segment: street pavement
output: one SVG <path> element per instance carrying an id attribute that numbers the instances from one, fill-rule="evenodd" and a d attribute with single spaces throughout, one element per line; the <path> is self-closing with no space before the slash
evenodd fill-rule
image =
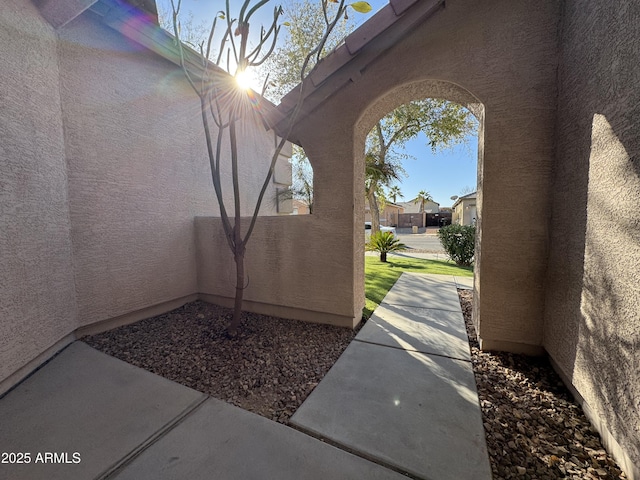
<path id="1" fill-rule="evenodd" d="M 408 229 L 401 229 L 396 232 L 397 236 L 401 242 L 408 246 L 410 250 L 414 249 L 428 251 L 434 253 L 444 253 L 444 250 L 437 234 L 437 229 L 432 228 L 425 231 L 425 229 L 419 229 L 420 233 L 414 234 Z"/>

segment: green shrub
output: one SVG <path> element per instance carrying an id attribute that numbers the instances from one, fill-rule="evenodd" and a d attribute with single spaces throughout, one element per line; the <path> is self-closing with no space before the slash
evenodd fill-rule
<path id="1" fill-rule="evenodd" d="M 407 246 L 399 241 L 392 232 L 385 232 L 379 231 L 371 235 L 369 242 L 366 243 L 365 247 L 367 251 L 375 251 L 380 253 L 380 262 L 387 262 L 387 252 L 399 251 L 407 249 Z"/>
<path id="2" fill-rule="evenodd" d="M 473 264 L 475 247 L 475 237 L 476 231 L 475 226 L 465 226 L 453 224 L 439 229 L 438 235 L 444 249 L 451 259 L 458 265 L 465 266 L 469 266 Z"/>

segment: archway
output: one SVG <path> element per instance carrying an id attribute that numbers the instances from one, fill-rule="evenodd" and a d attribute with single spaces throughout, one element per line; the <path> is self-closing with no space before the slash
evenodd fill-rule
<path id="1" fill-rule="evenodd" d="M 477 174 L 477 225 L 476 259 L 475 272 L 479 278 L 480 268 L 480 254 L 482 230 L 481 226 L 482 210 L 482 178 L 484 115 L 484 106 L 481 101 L 466 89 L 453 83 L 440 80 L 426 79 L 398 86 L 373 101 L 363 113 L 354 126 L 354 142 L 363 146 L 367 136 L 378 120 L 397 108 L 410 102 L 427 98 L 435 98 L 449 101 L 463 106 L 469 110 L 478 122 L 477 140 L 478 144 Z M 354 154 L 354 163 L 357 168 L 364 168 L 364 148 L 356 148 Z M 476 318 L 476 328 L 478 319 Z"/>
<path id="2" fill-rule="evenodd" d="M 318 66 L 305 85 L 304 115 L 297 124 L 293 139 L 302 143 L 315 169 L 314 227 L 319 233 L 330 232 L 332 259 L 345 276 L 334 276 L 330 288 L 353 306 L 344 315 L 357 315 L 362 308 L 364 241 L 359 234 L 364 220 L 364 163 L 362 147 L 366 134 L 379 117 L 405 101 L 428 96 L 443 98 L 465 105 L 480 118 L 478 180 L 478 253 L 476 268 L 474 311 L 483 348 L 533 353 L 541 352 L 549 219 L 544 213 L 550 210 L 554 149 L 555 63 L 549 57 L 556 40 L 556 7 L 550 2 L 532 5 L 512 5 L 506 10 L 500 2 L 477 4 L 467 0 L 459 0 L 439 9 L 428 9 L 428 2 L 416 2 L 404 11 L 396 11 L 391 4 L 366 31 L 358 32 Z M 287 115 L 287 102 L 280 106 L 280 113 Z"/>

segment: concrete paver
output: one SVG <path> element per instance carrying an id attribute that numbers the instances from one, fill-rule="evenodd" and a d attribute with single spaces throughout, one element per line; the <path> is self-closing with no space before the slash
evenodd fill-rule
<path id="1" fill-rule="evenodd" d="M 0 452 L 30 452 L 31 464 L 0 465 L 0 479 L 58 479 L 115 478 L 119 480 L 174 479 L 349 479 L 358 478 L 395 480 L 404 477 L 400 471 L 425 480 L 471 479 L 488 480 L 491 476 L 476 388 L 456 286 L 472 284 L 463 277 L 411 274 L 402 275 L 367 324 L 291 420 L 302 430 L 329 440 L 336 446 L 227 404 L 103 354 L 80 342 L 74 343 L 0 400 Z M 36 462 L 36 454 L 48 454 L 56 461 Z"/>
<path id="2" fill-rule="evenodd" d="M 174 479 L 207 480 L 215 479 L 234 480 L 260 479 L 297 480 L 355 479 L 394 480 L 407 479 L 402 475 L 322 442 L 295 430 L 215 399 L 209 399 L 184 421 L 136 459 L 114 478 L 118 480 L 157 480 Z"/>
<path id="3" fill-rule="evenodd" d="M 394 471 L 344 451 L 290 428 L 225 403 L 101 353 L 81 342 L 75 342 L 37 372 L 0 400 L 0 452 L 30 452 L 30 464 L 0 464 L 0 479 L 27 480 L 49 479 L 82 480 L 94 478 L 149 480 L 176 479 L 306 479 L 311 480 L 364 478 L 378 480 L 399 480 L 406 477 Z M 36 461 L 37 453 L 51 453 L 46 462 Z"/>
<path id="4" fill-rule="evenodd" d="M 0 464 L 0 477 L 13 480 L 56 479 L 86 479 L 97 478 L 161 433 L 176 420 L 194 408 L 207 397 L 203 394 L 103 354 L 81 342 L 75 342 L 0 400 L 0 452 L 15 452 L 30 453 L 30 464 Z M 38 453 L 44 461 L 46 452 L 60 454 L 61 463 L 38 461 Z"/>
<path id="5" fill-rule="evenodd" d="M 461 312 L 447 311 L 397 305 L 388 305 L 384 303 L 377 308 L 356 337 L 357 340 L 382 345 L 450 357 L 469 361 L 471 360 L 469 344 L 463 317 Z"/>
<path id="6" fill-rule="evenodd" d="M 417 478 L 445 480 L 464 479 L 491 480 L 491 472 L 467 336 L 456 287 L 470 283 L 452 276 L 411 274 L 403 273 L 365 325 L 334 366 L 293 416 L 292 423 L 304 431 L 329 439 L 369 458 L 375 458 Z"/>
<path id="7" fill-rule="evenodd" d="M 370 457 L 379 459 L 419 478 L 445 480 L 474 479 L 490 479 L 491 475 L 474 377 L 469 362 L 353 341 L 326 376 L 292 417 L 292 423 L 302 429 L 331 440 Z"/>
<path id="8" fill-rule="evenodd" d="M 456 284 L 453 276 L 447 275 L 430 275 L 407 273 L 403 273 L 392 288 L 387 294 L 383 300 L 382 304 L 395 305 L 401 305 L 409 307 L 428 308 L 459 312 L 462 311 L 456 289 Z"/>

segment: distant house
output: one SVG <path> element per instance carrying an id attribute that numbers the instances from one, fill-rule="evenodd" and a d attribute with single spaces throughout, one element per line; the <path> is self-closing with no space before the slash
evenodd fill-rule
<path id="1" fill-rule="evenodd" d="M 440 210 L 439 203 L 432 201 L 425 202 L 424 207 L 424 211 L 421 212 L 420 203 L 416 203 L 409 201 L 411 202 L 402 202 L 399 204 L 405 211 L 398 216 L 398 222 L 397 226 L 401 228 L 408 228 L 416 226 L 420 228 L 427 226 L 429 223 L 428 218 L 437 216 Z"/>
<path id="2" fill-rule="evenodd" d="M 398 204 L 403 207 L 405 214 L 413 214 L 420 213 L 420 203 L 408 202 L 402 202 Z M 432 214 L 439 213 L 440 209 L 440 204 L 433 201 L 429 201 L 424 203 L 424 213 L 430 213 Z"/>
<path id="3" fill-rule="evenodd" d="M 405 211 L 401 204 L 391 203 L 391 202 L 386 204 L 384 208 L 380 213 L 380 224 L 388 226 L 398 226 L 398 220 L 399 216 Z M 367 202 L 365 205 L 365 221 L 372 221 L 371 214 L 368 203 Z"/>
<path id="4" fill-rule="evenodd" d="M 293 199 L 292 202 L 292 210 L 291 214 L 294 215 L 305 215 L 310 214 L 310 212 L 309 205 L 305 202 L 301 200 L 297 199 Z"/>
<path id="5" fill-rule="evenodd" d="M 452 207 L 453 212 L 452 217 L 452 223 L 463 225 L 474 225 L 477 219 L 476 198 L 476 192 L 472 192 L 472 193 L 459 197 L 454 203 Z"/>

